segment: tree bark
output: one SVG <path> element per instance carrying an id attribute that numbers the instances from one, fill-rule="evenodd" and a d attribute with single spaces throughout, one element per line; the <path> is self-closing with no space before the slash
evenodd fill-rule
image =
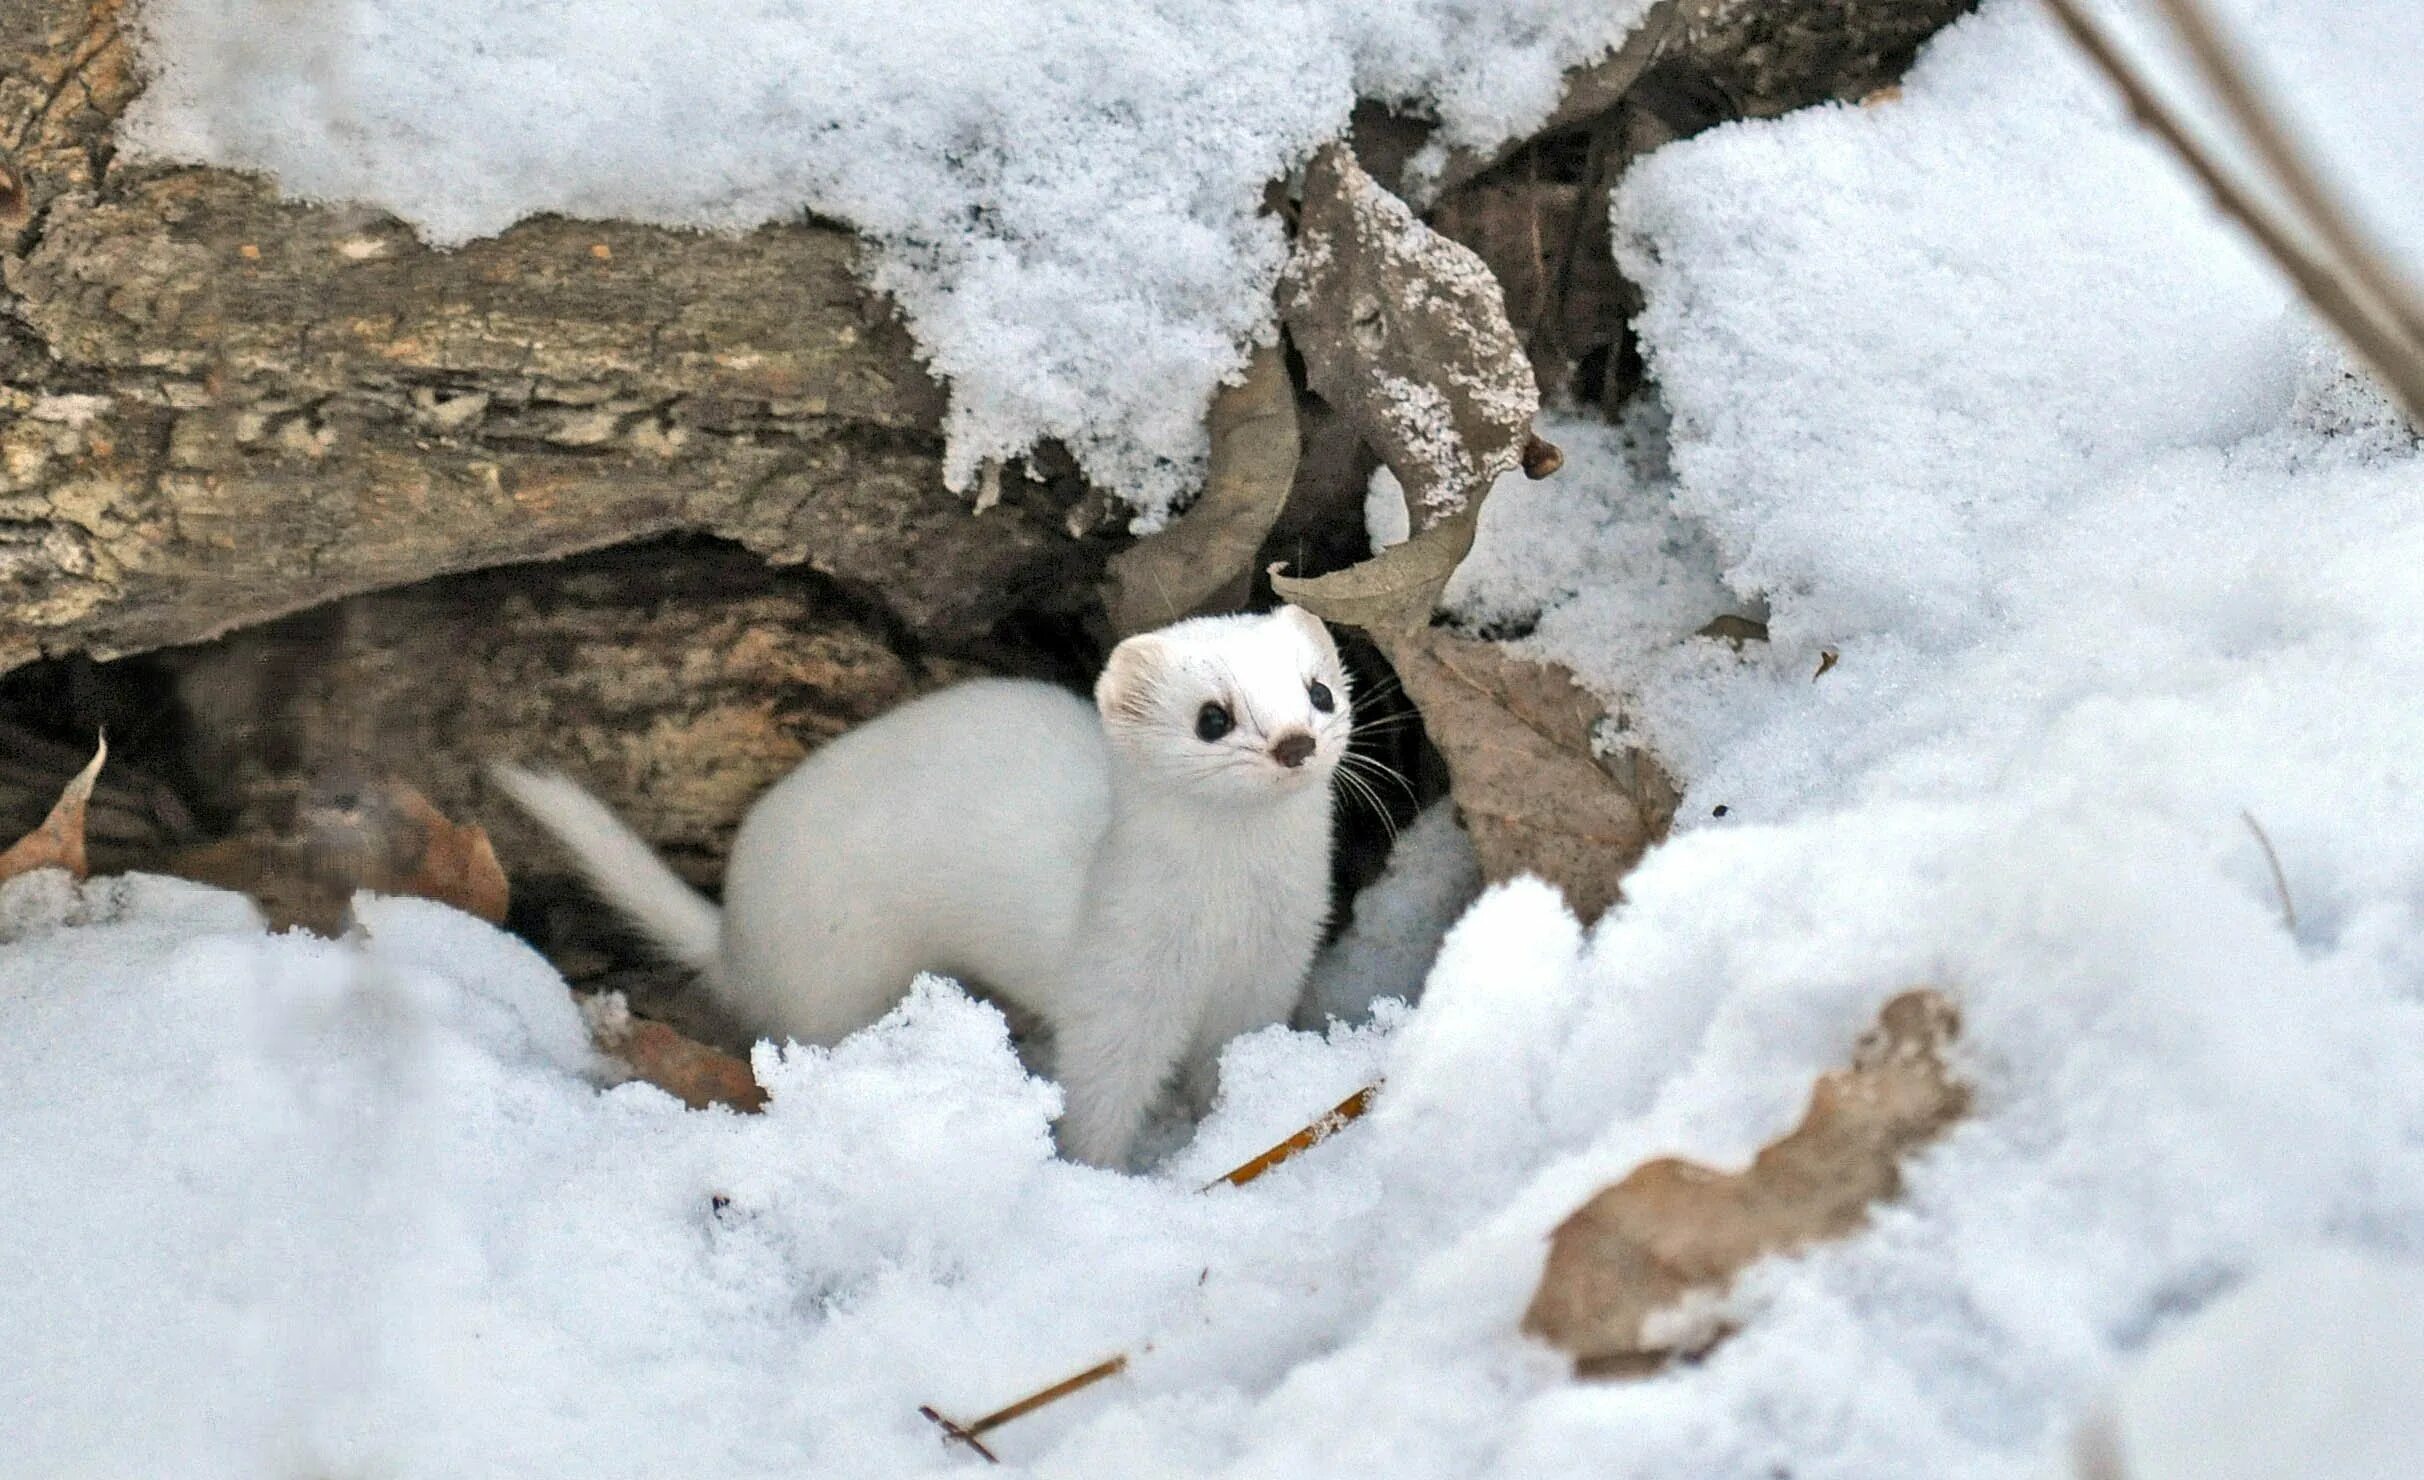
<path id="1" fill-rule="evenodd" d="M 109 656 L 201 639 L 353 593 L 683 530 L 720 534 L 779 564 L 800 562 L 874 599 L 919 636 L 962 641 L 1100 560 L 1063 528 L 1076 480 L 1012 484 L 1002 504 L 978 516 L 939 479 L 941 397 L 891 313 L 853 277 L 856 244 L 844 229 L 799 223 L 729 238 L 547 218 L 453 252 L 432 251 L 377 212 L 280 201 L 269 182 L 224 171 L 116 166 L 108 128 L 137 88 L 117 0 L 13 0 L 0 19 L 0 133 L 23 187 L 13 220 L 0 224 L 0 672 L 51 653 Z"/>

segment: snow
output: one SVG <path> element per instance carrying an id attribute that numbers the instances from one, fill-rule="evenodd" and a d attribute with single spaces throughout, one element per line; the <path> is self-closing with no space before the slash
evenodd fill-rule
<path id="1" fill-rule="evenodd" d="M 1274 331 L 1271 294 L 1287 252 L 1281 225 L 1261 213 L 1266 188 L 1343 130 L 1358 96 L 1432 114 L 1440 143 L 1482 149 L 1531 129 L 1557 105 L 1563 69 L 1595 59 L 1624 39 L 1650 0 L 977 0 L 907 5 L 878 0 L 721 0 L 687 7 L 619 0 L 567 7 L 540 0 L 144 0 L 139 51 L 154 79 L 119 127 L 129 156 L 265 171 L 298 198 L 366 203 L 398 214 L 434 243 L 456 245 L 545 212 L 734 231 L 814 213 L 852 225 L 871 243 L 867 278 L 894 299 L 949 394 L 947 476 L 965 489 L 984 466 L 1060 438 L 1096 482 L 1125 496 L 1151 528 L 1201 483 L 1209 398 Z"/>
<path id="2" fill-rule="evenodd" d="M 1356 895 L 1345 930 L 1318 955 L 1310 970 L 1297 1017 L 1299 1024 L 1317 1028 L 1332 1019 L 1349 1022 L 1363 1020 L 1380 1000 L 1415 1001 L 1446 933 L 1483 889 L 1479 860 L 1457 817 L 1453 801 L 1444 798 L 1426 807 L 1394 841 L 1383 875 Z"/>
<path id="3" fill-rule="evenodd" d="M 2413 1426 L 2365 1437 L 2329 1395 L 2397 1389 L 2413 1355 L 2369 1341 L 2390 1301 L 2334 1271 L 2424 1255 L 2424 458 L 2279 289 L 2019 3 L 1994 0 L 1927 52 L 1897 102 L 1722 129 L 1650 158 L 1615 203 L 1618 250 L 1648 293 L 1642 332 L 1667 416 L 1554 428 L 1568 471 L 1494 492 L 1451 612 L 1576 667 L 1679 772 L 1684 820 L 1591 931 L 1532 881 L 1490 889 L 1449 929 L 1418 1000 L 1313 1034 L 1271 1029 L 1232 1046 L 1214 1114 L 1153 1173 L 1126 1178 L 1050 1158 L 1051 1089 L 1022 1072 L 994 1013 L 931 981 L 881 1026 L 830 1051 L 759 1051 L 766 1115 L 690 1114 L 645 1085 L 600 1089 L 554 975 L 509 938 L 430 905 L 364 900 L 365 940 L 266 937 L 240 901 L 151 880 L 0 886 L 0 1187 L 0 1397 L 13 1473 L 944 1474 L 969 1467 L 914 1410 L 970 1417 L 1121 1351 L 1128 1372 L 990 1436 L 1013 1474 L 2023 1478 L 2064 1472 L 2078 1425 L 2112 1402 L 2141 1480 L 2164 1480 L 2158 1436 L 2214 1427 L 2178 1384 L 2227 1397 L 2244 1473 L 2318 1425 L 2363 1474 L 2424 1471 Z M 1786 1128 L 1887 998 L 1926 983 L 1957 1000 L 1974 1112 L 1907 1167 L 1905 1192 L 1848 1240 L 1755 1267 L 1727 1300 L 1739 1332 L 1701 1361 L 1639 1383 L 1584 1383 L 1516 1331 L 1552 1228 L 1594 1190 L 1654 1154 L 1734 1165 Z M 2330 131 L 2385 228 L 2424 244 L 2412 6 L 2268 3 L 2235 13 L 2284 78 L 2349 109 Z M 1340 949 L 1408 948 L 1354 981 L 1402 977 L 1455 888 L 1453 829 L 1433 817 Z M 1367 1117 L 1247 1188 L 1196 1189 L 1375 1079 Z M 1771 642 L 1678 638 L 1721 612 L 1766 616 Z"/>
<path id="4" fill-rule="evenodd" d="M 2424 1451 L 2424 1413 L 2414 1400 L 2424 1386 L 2424 1265 L 2323 1248 L 2290 1252 L 2156 1342 L 2108 1399 L 2105 1417 L 2113 1450 L 2137 1480 L 2369 1480 L 2412 1473 Z M 2250 1425 L 2248 1414 L 2268 1415 L 2269 1423 Z"/>

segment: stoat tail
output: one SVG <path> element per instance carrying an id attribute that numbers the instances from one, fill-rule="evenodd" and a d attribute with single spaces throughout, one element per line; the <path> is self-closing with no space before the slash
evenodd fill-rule
<path id="1" fill-rule="evenodd" d="M 584 877 L 617 909 L 632 920 L 669 958 L 700 972 L 710 971 L 720 954 L 720 911 L 673 872 L 636 833 L 604 804 L 562 773 L 540 773 L 506 762 L 494 762 L 488 772 L 501 789 L 570 852 Z"/>

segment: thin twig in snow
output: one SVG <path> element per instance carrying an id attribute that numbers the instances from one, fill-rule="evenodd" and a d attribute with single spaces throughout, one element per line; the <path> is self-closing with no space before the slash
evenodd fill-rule
<path id="1" fill-rule="evenodd" d="M 931 1405 L 920 1405 L 918 1412 L 941 1429 L 949 1441 L 969 1447 L 990 1462 L 999 1463 L 999 1458 L 982 1441 L 982 1435 L 1125 1370 L 1130 1359 L 1125 1352 L 1019 1399 L 965 1426 L 952 1420 Z M 1365 1113 L 1379 1085 L 1367 1085 L 1297 1133 L 1199 1189 L 1204 1192 L 1220 1186 L 1242 1186 L 1324 1140 Z"/>
<path id="2" fill-rule="evenodd" d="M 2297 929 L 2297 917 L 2283 867 L 2269 836 L 2251 812 L 2243 810 L 2241 814 L 2242 819 L 2255 838 L 2268 864 L 2281 904 L 2285 927 L 2294 934 Z"/>

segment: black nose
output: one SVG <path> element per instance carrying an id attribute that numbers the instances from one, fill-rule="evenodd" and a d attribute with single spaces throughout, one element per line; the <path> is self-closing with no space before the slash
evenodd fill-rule
<path id="1" fill-rule="evenodd" d="M 1284 766 L 1291 768 L 1300 767 L 1316 750 L 1316 742 L 1313 736 L 1299 729 L 1283 735 L 1272 744 L 1270 754 Z"/>

